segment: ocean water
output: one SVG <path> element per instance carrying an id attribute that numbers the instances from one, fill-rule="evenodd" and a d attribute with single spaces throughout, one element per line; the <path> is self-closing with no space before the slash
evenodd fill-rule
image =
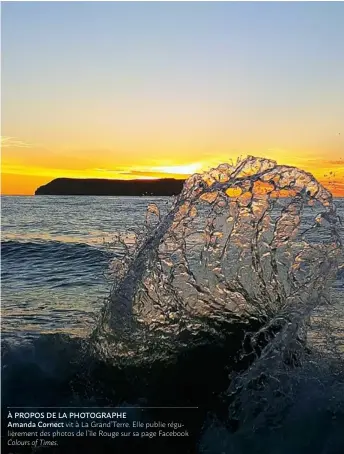
<path id="1" fill-rule="evenodd" d="M 63 333 L 73 336 L 84 336 L 93 326 L 94 320 L 93 315 L 97 315 L 111 287 L 111 280 L 108 272 L 109 262 L 121 253 L 112 244 L 117 233 L 131 232 L 140 225 L 144 225 L 147 206 L 154 201 L 163 209 L 170 203 L 169 198 L 132 197 L 24 196 L 3 196 L 1 200 L 2 206 L 1 274 L 2 284 L 2 337 L 14 340 L 26 340 L 44 333 Z"/>
<path id="2" fill-rule="evenodd" d="M 185 423 L 192 435 L 186 440 L 157 440 L 149 445 L 150 452 L 261 454 L 340 454 L 344 452 L 344 300 L 343 236 L 344 199 L 334 199 L 312 176 L 294 168 L 279 166 L 272 161 L 249 157 L 233 166 L 223 165 L 205 174 L 191 177 L 178 198 L 78 197 L 2 197 L 1 275 L 2 279 L 2 405 L 37 407 L 82 406 L 132 406 L 135 413 L 138 406 L 196 406 L 196 412 L 182 410 L 174 416 Z M 93 452 L 97 449 L 113 453 L 113 441 L 104 441 L 101 448 L 88 440 L 80 445 L 68 444 L 50 452 Z M 148 445 L 131 440 L 118 440 L 116 446 L 127 452 L 137 452 Z M 167 417 L 152 410 L 145 414 L 149 421 Z"/>
<path id="3" fill-rule="evenodd" d="M 169 197 L 132 197 L 30 196 L 2 196 L 1 280 L 2 284 L 2 335 L 4 339 L 10 338 L 14 341 L 26 341 L 33 337 L 46 333 L 63 333 L 73 336 L 85 336 L 94 326 L 94 321 L 111 289 L 112 282 L 109 270 L 109 264 L 114 257 L 121 257 L 121 252 L 113 243 L 117 233 L 130 234 L 145 224 L 147 206 L 154 203 L 165 213 L 173 201 Z M 340 271 L 333 287 L 333 300 L 344 300 L 344 271 Z M 344 239 L 344 198 L 336 198 L 335 204 L 343 222 L 341 233 Z"/>

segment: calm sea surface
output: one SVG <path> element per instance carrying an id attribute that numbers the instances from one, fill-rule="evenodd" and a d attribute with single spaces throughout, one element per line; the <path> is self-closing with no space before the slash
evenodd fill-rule
<path id="1" fill-rule="evenodd" d="M 165 197 L 86 197 L 68 196 L 14 197 L 2 196 L 2 208 L 1 274 L 2 282 L 2 337 L 15 339 L 28 338 L 44 333 L 66 333 L 72 335 L 82 335 L 90 330 L 94 324 L 94 319 L 109 292 L 111 281 L 107 273 L 109 261 L 117 252 L 109 246 L 117 232 L 127 232 L 144 224 L 147 205 L 155 202 L 164 212 L 172 200 Z M 338 295 L 343 295 L 344 277 L 342 269 L 334 286 Z M 344 199 L 335 199 L 339 214 L 344 220 Z"/>

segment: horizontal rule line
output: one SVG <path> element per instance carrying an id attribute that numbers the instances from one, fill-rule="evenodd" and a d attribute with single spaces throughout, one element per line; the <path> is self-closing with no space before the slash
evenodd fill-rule
<path id="1" fill-rule="evenodd" d="M 144 407 L 134 407 L 136 406 L 130 407 L 38 407 L 34 406 L 26 407 L 15 406 L 7 407 L 9 409 L 56 409 L 54 410 L 61 409 L 96 409 L 105 411 L 106 410 L 111 410 L 132 409 L 197 409 L 200 407 L 165 407 L 161 406 L 149 407 L 150 406 Z"/>

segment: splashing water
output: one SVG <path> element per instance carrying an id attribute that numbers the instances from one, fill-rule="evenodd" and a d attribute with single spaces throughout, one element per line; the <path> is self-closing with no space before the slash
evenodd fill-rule
<path id="1" fill-rule="evenodd" d="M 113 286 L 91 338 L 75 341 L 59 336 L 42 336 L 22 351 L 9 348 L 5 352 L 4 395 L 10 405 L 79 405 L 145 405 L 148 420 L 156 421 L 155 406 L 198 406 L 197 412 L 180 411 L 179 415 L 193 435 L 184 441 L 185 452 L 175 443 L 168 452 L 237 453 L 296 453 L 337 454 L 343 452 L 344 394 L 344 369 L 343 352 L 336 357 L 333 325 L 330 310 L 334 307 L 329 290 L 336 273 L 342 274 L 344 261 L 339 233 L 340 222 L 330 193 L 309 174 L 293 167 L 281 166 L 270 160 L 248 157 L 232 165 L 224 164 L 203 174 L 195 174 L 187 180 L 180 195 L 161 211 L 153 204 L 148 207 L 144 229 L 114 239 L 115 255 L 122 258 L 111 263 Z M 156 452 L 168 449 L 164 439 L 159 437 Z M 93 453 L 95 448 L 87 438 L 84 451 Z M 128 449 L 128 438 L 122 448 Z M 168 442 L 178 442 L 178 436 Z"/>
<path id="2" fill-rule="evenodd" d="M 115 263 L 116 275 L 110 298 L 105 306 L 94 338 L 98 348 L 107 358 L 118 355 L 143 357 L 155 347 L 174 350 L 193 341 L 201 331 L 215 332 L 225 324 L 228 331 L 237 323 L 249 324 L 253 322 L 260 328 L 250 338 L 250 345 L 259 345 L 261 341 L 278 332 L 286 347 L 286 335 L 295 341 L 302 332 L 302 327 L 316 306 L 321 304 L 336 269 L 341 250 L 341 243 L 337 228 L 339 220 L 330 193 L 310 174 L 291 166 L 279 166 L 273 161 L 261 158 L 247 157 L 234 165 L 224 164 L 203 174 L 195 174 L 186 181 L 180 195 L 175 199 L 169 212 L 163 218 L 155 205 L 147 207 L 146 230 L 136 236 L 136 242 L 129 245 L 118 237 L 118 243 L 123 249 L 125 258 Z"/>

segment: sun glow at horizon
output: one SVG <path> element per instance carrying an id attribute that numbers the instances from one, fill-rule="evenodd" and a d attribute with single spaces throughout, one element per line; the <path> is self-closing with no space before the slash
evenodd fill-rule
<path id="1" fill-rule="evenodd" d="M 152 166 L 151 171 L 155 171 L 168 174 L 172 174 L 191 175 L 202 170 L 202 166 L 203 167 L 201 163 L 191 163 L 193 164 L 181 165 L 174 165 L 157 167 L 153 167 Z"/>
<path id="2" fill-rule="evenodd" d="M 344 60 L 339 58 L 344 40 L 344 29 L 340 26 L 344 11 L 340 2 L 323 5 L 319 2 L 281 4 L 233 2 L 122 2 L 4 2 L 1 13 L 3 66 L 2 71 L 2 164 L 2 194 L 33 194 L 37 187 L 59 177 L 80 178 L 132 179 L 185 178 L 249 155 L 275 160 L 279 165 L 291 165 L 311 173 L 337 196 L 344 195 L 344 135 L 343 126 L 344 84 Z"/>
<path id="3" fill-rule="evenodd" d="M 113 167 L 108 163 L 107 168 L 98 167 L 82 168 L 77 168 L 78 166 L 69 165 L 52 167 L 42 159 L 42 167 L 30 165 L 11 164 L 10 156 L 5 156 L 1 166 L 1 195 L 32 195 L 39 186 L 43 185 L 56 178 L 87 178 L 133 180 L 151 180 L 165 178 L 185 179 L 195 173 L 200 173 L 215 167 L 224 162 L 230 162 L 230 159 L 224 159 L 225 153 L 221 156 L 213 156 L 211 160 L 185 163 L 178 162 L 161 165 L 145 165 Z M 294 158 L 289 160 L 285 158 L 281 160 L 276 158 L 278 164 L 294 165 L 313 174 L 334 196 L 344 197 L 344 161 L 340 159 L 336 161 L 324 160 L 304 160 L 299 162 Z M 14 149 L 15 153 L 20 156 L 18 149 Z M 272 158 L 271 153 L 266 158 Z"/>

